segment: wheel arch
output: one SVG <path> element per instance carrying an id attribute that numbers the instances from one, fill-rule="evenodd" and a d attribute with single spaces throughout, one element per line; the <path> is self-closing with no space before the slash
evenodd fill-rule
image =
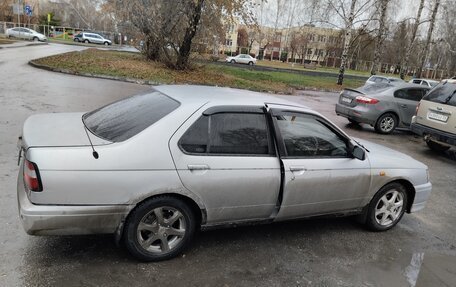
<path id="1" fill-rule="evenodd" d="M 406 190 L 408 198 L 406 209 L 406 212 L 409 213 L 411 212 L 411 208 L 413 204 L 416 192 L 414 187 L 412 183 L 409 181 L 405 179 L 398 179 L 391 182 L 389 183 L 393 183 L 395 182 L 401 184 Z"/>
<path id="2" fill-rule="evenodd" d="M 158 197 L 167 196 L 175 198 L 180 200 L 187 204 L 195 215 L 197 219 L 197 222 L 200 226 L 206 223 L 207 217 L 207 212 L 205 207 L 199 205 L 195 200 L 190 197 L 179 193 L 170 192 L 164 193 L 156 194 L 149 196 L 135 203 L 132 207 L 128 212 L 128 213 L 118 226 L 115 235 L 115 241 L 118 246 L 122 240 L 124 225 L 127 219 L 135 208 L 144 202 L 152 199 Z"/>
<path id="3" fill-rule="evenodd" d="M 377 118 L 375 122 L 377 125 L 378 120 L 384 115 L 389 113 L 394 115 L 398 121 L 397 125 L 398 127 L 401 123 L 401 118 L 400 116 L 396 111 L 392 110 L 388 110 L 383 112 L 377 117 Z"/>

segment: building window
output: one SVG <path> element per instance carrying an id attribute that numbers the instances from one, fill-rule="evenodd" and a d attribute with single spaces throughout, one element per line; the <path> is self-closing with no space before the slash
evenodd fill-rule
<path id="1" fill-rule="evenodd" d="M 225 45 L 228 46 L 232 46 L 233 44 L 232 40 L 230 39 L 226 39 Z"/>

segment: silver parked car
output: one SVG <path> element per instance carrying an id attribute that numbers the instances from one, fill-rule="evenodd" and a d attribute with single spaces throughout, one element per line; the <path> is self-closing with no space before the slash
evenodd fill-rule
<path id="1" fill-rule="evenodd" d="M 73 41 L 78 42 L 90 43 L 97 44 L 102 44 L 106 46 L 111 45 L 113 45 L 112 44 L 111 40 L 107 39 L 102 36 L 98 34 L 85 32 L 81 32 L 74 36 Z"/>
<path id="2" fill-rule="evenodd" d="M 257 60 L 257 59 L 247 54 L 239 54 L 239 55 L 232 57 L 227 57 L 225 61 L 231 63 L 238 63 L 252 65 L 256 64 Z"/>
<path id="3" fill-rule="evenodd" d="M 367 123 L 374 127 L 377 133 L 388 134 L 394 131 L 396 127 L 406 127 L 410 126 L 411 120 L 416 110 L 417 105 L 430 88 L 426 86 L 405 83 L 401 84 L 393 85 L 385 83 L 378 84 L 366 85 L 356 89 L 344 89 L 340 94 L 338 103 L 336 105 L 335 111 L 337 115 L 345 117 L 352 123 Z"/>
<path id="4" fill-rule="evenodd" d="M 196 86 L 158 86 L 152 91 L 121 100 L 87 113 L 60 113 L 32 115 L 24 124 L 20 146 L 24 156 L 21 162 L 17 189 L 20 217 L 26 232 L 33 235 L 60 235 L 114 233 L 135 257 L 147 261 L 163 260 L 176 256 L 188 246 L 199 227 L 256 222 L 270 222 L 326 215 L 344 215 L 359 214 L 359 220 L 375 231 L 387 230 L 396 225 L 405 212 L 414 212 L 423 209 L 431 190 L 427 167 L 408 156 L 379 145 L 351 138 L 327 119 L 315 111 L 281 99 L 243 90 Z"/>
<path id="5" fill-rule="evenodd" d="M 5 35 L 9 38 L 17 38 L 30 40 L 37 41 L 46 41 L 47 37 L 46 36 L 31 29 L 23 27 L 17 27 L 13 28 L 7 29 Z"/>

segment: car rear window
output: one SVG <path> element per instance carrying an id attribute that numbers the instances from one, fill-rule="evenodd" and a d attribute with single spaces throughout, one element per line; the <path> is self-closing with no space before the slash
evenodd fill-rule
<path id="1" fill-rule="evenodd" d="M 428 101 L 456 106 L 456 84 L 448 83 L 449 82 L 445 82 L 441 84 L 440 84 L 430 91 L 423 99 Z"/>
<path id="2" fill-rule="evenodd" d="M 146 94 L 142 94 L 127 98 L 110 104 L 83 115 L 83 119 L 84 123 L 89 130 L 96 135 L 104 139 L 114 142 L 120 142 L 128 139 L 139 133 L 159 120 L 177 108 L 181 103 L 157 91 L 153 91 Z"/>

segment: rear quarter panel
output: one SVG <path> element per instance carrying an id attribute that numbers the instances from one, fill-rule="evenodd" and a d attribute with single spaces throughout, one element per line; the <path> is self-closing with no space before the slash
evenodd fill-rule
<path id="1" fill-rule="evenodd" d="M 99 155 L 98 159 L 93 158 L 91 147 L 55 147 L 31 148 L 27 150 L 26 157 L 38 165 L 43 187 L 43 192 L 31 192 L 30 199 L 34 204 L 89 205 L 120 204 L 134 204 L 153 195 L 167 193 L 176 193 L 186 195 L 201 205 L 201 200 L 183 187 L 174 166 L 168 146 L 169 139 L 182 122 L 189 117 L 196 108 L 191 106 L 184 108 L 182 106 L 137 135 L 123 142 L 94 147 Z"/>

